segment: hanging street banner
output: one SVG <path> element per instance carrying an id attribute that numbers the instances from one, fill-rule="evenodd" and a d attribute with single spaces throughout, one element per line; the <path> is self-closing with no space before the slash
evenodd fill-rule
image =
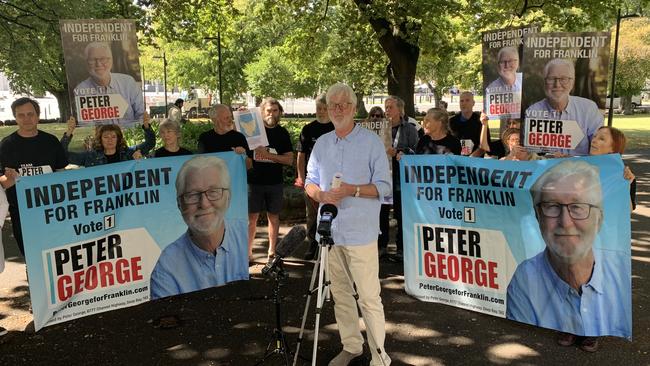
<path id="1" fill-rule="evenodd" d="M 524 38 L 523 90 L 521 109 L 523 117 L 522 138 L 523 145 L 533 151 L 557 152 L 568 155 L 588 155 L 590 142 L 597 129 L 603 125 L 609 64 L 610 42 L 610 32 L 595 32 L 563 33 L 548 33 L 526 34 Z"/>
<path id="2" fill-rule="evenodd" d="M 123 19 L 82 19 L 80 20 L 60 20 L 60 28 L 69 90 L 70 104 L 73 108 L 79 125 L 119 124 L 130 125 L 143 120 L 144 106 L 135 21 Z"/>
<path id="3" fill-rule="evenodd" d="M 619 154 L 601 156 L 514 162 L 446 155 L 406 155 L 400 160 L 404 242 L 404 271 L 406 292 L 423 301 L 436 302 L 581 336 L 616 336 L 631 339 L 632 331 L 631 287 L 631 247 L 629 182 L 623 178 L 623 164 Z"/>
<path id="4" fill-rule="evenodd" d="M 502 120 L 502 125 L 506 125 L 508 119 L 520 119 L 522 84 L 522 74 L 520 70 L 522 57 L 523 38 L 525 34 L 538 33 L 540 26 L 534 25 L 522 27 L 509 28 L 487 31 L 482 33 L 482 68 L 483 72 L 484 108 L 489 118 Z"/>
<path id="5" fill-rule="evenodd" d="M 222 153 L 149 159 L 123 162 L 44 175 L 23 177 L 17 182 L 17 194 L 25 244 L 25 252 L 34 318 L 35 329 L 88 315 L 136 305 L 149 300 L 221 285 L 233 281 L 248 279 L 247 190 L 244 156 L 228 152 Z"/>

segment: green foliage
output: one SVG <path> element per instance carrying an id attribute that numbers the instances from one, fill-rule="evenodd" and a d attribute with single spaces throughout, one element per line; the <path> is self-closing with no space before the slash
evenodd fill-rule
<path id="1" fill-rule="evenodd" d="M 277 47 L 263 49 L 255 60 L 247 64 L 244 69 L 244 73 L 250 90 L 253 95 L 261 98 L 267 96 L 279 99 L 289 95 L 295 89 L 292 87 L 293 75 L 286 59 Z"/>
<path id="2" fill-rule="evenodd" d="M 0 17 L 3 21 L 0 26 L 0 70 L 6 74 L 15 92 L 40 95 L 48 91 L 56 97 L 59 103 L 59 109 L 64 117 L 69 112 L 67 87 L 59 24 L 59 19 L 116 18 L 141 18 L 141 9 L 128 2 L 118 0 L 100 1 L 70 0 L 51 0 L 29 1 L 8 0 L 0 2 Z"/>
<path id="3" fill-rule="evenodd" d="M 619 51 L 618 56 L 616 76 L 616 94 L 629 97 L 640 94 L 645 85 L 646 80 L 650 77 L 650 20 L 646 18 L 631 18 L 622 21 L 620 27 Z M 612 32 L 612 38 L 615 38 L 615 27 Z M 612 52 L 613 54 L 614 42 L 612 39 Z"/>

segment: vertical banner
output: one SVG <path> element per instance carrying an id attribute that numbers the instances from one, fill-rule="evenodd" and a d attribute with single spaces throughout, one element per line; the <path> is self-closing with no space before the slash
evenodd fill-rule
<path id="1" fill-rule="evenodd" d="M 233 152 L 150 159 L 117 163 L 38 176 L 22 177 L 17 184 L 17 194 L 25 244 L 25 251 L 34 317 L 35 329 L 88 315 L 136 305 L 149 300 L 198 290 L 248 278 L 247 233 L 247 189 L 244 157 Z"/>
<path id="2" fill-rule="evenodd" d="M 74 107 L 74 111 L 79 125 L 117 124 L 130 125 L 143 120 L 144 106 L 135 21 L 123 19 L 82 19 L 80 20 L 60 20 L 60 27 L 66 72 L 69 88 L 70 105 Z"/>
<path id="3" fill-rule="evenodd" d="M 510 28 L 487 31 L 482 34 L 482 62 L 484 97 L 484 109 L 490 119 L 498 119 L 502 121 L 502 125 L 506 125 L 508 119 L 520 119 L 522 84 L 522 74 L 520 69 L 522 61 L 523 38 L 525 34 L 536 33 L 540 30 L 538 25 Z"/>
<path id="4" fill-rule="evenodd" d="M 234 111 L 233 114 L 235 129 L 245 136 L 250 149 L 253 150 L 260 146 L 267 146 L 269 144 L 260 109 L 259 107 L 256 107 L 241 111 Z"/>
<path id="5" fill-rule="evenodd" d="M 376 120 L 365 120 L 357 122 L 360 126 L 369 130 L 375 133 L 379 136 L 383 143 L 386 150 L 391 147 L 393 142 L 392 135 L 392 125 L 388 119 L 383 118 Z M 384 204 L 392 204 L 393 202 L 392 194 L 388 197 L 384 197 L 381 203 Z M 388 165 L 390 170 L 392 171 L 392 158 L 387 152 L 386 156 L 388 160 Z"/>
<path id="6" fill-rule="evenodd" d="M 532 162 L 511 162 L 446 155 L 404 156 L 400 161 L 402 191 L 404 246 L 404 269 L 406 292 L 421 300 L 441 303 L 534 325 L 583 336 L 609 335 L 630 338 L 632 333 L 631 302 L 631 251 L 629 182 L 623 179 L 623 165 L 619 154 L 591 157 L 543 160 Z"/>
<path id="7" fill-rule="evenodd" d="M 610 46 L 610 32 L 557 33 L 527 34 L 524 38 L 524 49 L 523 82 L 525 86 L 522 97 L 523 133 L 523 145 L 534 151 L 558 152 L 569 155 L 588 155 L 591 138 L 599 127 L 603 125 L 608 74 Z"/>

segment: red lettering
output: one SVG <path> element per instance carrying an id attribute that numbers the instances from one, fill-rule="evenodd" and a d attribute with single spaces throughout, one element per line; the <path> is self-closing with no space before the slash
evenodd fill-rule
<path id="1" fill-rule="evenodd" d="M 563 135 L 544 133 L 536 133 L 530 132 L 528 138 L 528 144 L 532 146 L 550 147 L 563 148 L 571 148 L 571 135 Z"/>
<path id="2" fill-rule="evenodd" d="M 131 260 L 132 280 L 135 281 L 142 280 L 143 276 L 141 272 L 141 267 L 140 263 L 141 261 L 141 257 L 132 257 Z"/>
<path id="3" fill-rule="evenodd" d="M 448 256 L 440 253 L 434 254 L 430 252 L 425 252 L 423 258 L 425 275 L 430 278 L 437 278 L 443 280 L 449 280 L 455 282 L 459 282 L 470 284 L 475 284 L 481 287 L 488 287 L 494 289 L 499 289 L 497 282 L 497 263 L 489 261 L 487 262 L 481 259 L 474 259 L 462 256 L 458 257 L 453 255 Z"/>
<path id="4" fill-rule="evenodd" d="M 73 294 L 72 289 L 70 285 L 72 281 L 71 277 L 67 275 L 63 275 L 58 278 L 57 283 L 57 294 L 60 301 L 64 301 L 70 298 Z"/>
<path id="5" fill-rule="evenodd" d="M 85 282 L 86 282 L 85 288 L 89 290 L 93 290 L 97 287 L 98 283 L 97 267 L 95 266 L 90 266 L 86 272 L 86 278 Z"/>
<path id="6" fill-rule="evenodd" d="M 114 284 L 114 279 L 112 275 L 112 273 L 113 267 L 111 262 L 101 262 L 100 264 L 99 262 L 99 267 L 101 287 L 113 286 Z"/>
<path id="7" fill-rule="evenodd" d="M 81 116 L 83 121 L 120 118 L 120 112 L 118 106 L 114 106 L 110 107 L 85 108 L 81 108 Z"/>
<path id="8" fill-rule="evenodd" d="M 129 264 L 128 260 L 122 258 L 116 261 L 116 272 L 117 282 L 120 284 L 127 283 L 125 282 L 130 282 L 130 274 L 128 269 L 129 265 Z"/>

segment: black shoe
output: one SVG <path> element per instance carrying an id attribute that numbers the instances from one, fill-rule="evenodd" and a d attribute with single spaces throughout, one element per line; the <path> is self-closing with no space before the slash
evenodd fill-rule
<path id="1" fill-rule="evenodd" d="M 7 334 L 8 333 L 7 329 L 3 328 L 5 327 L 0 327 L 0 336 L 3 336 Z"/>

